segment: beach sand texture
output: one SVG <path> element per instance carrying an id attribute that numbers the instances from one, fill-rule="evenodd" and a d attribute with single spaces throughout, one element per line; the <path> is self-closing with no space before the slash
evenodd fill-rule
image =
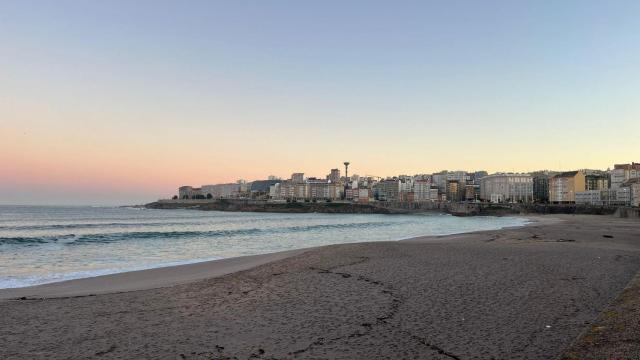
<path id="1" fill-rule="evenodd" d="M 616 304 L 616 299 L 640 270 L 640 221 L 591 216 L 562 216 L 560 223 L 541 216 L 540 221 L 528 227 L 390 242 L 364 243 L 322 247 L 234 273 L 193 282 L 186 274 L 180 285 L 180 271 L 189 272 L 189 266 L 177 267 L 168 287 L 97 295 L 75 291 L 77 296 L 53 298 L 0 299 L 0 359 L 51 358 L 289 359 L 298 358 L 376 359 L 380 358 L 443 359 L 491 358 L 508 359 L 557 358 L 595 323 L 602 311 Z M 638 358 L 638 344 L 630 344 L 617 358 Z M 144 276 L 154 279 L 159 270 L 147 270 Z M 607 346 L 618 348 L 614 339 Z M 89 278 L 83 286 L 92 286 Z"/>

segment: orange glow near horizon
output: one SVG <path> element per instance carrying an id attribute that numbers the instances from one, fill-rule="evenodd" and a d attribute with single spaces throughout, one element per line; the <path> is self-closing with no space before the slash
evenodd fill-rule
<path id="1" fill-rule="evenodd" d="M 638 1 L 604 8 L 599 4 L 583 4 L 577 13 L 574 4 L 500 4 L 498 12 L 490 5 L 471 2 L 463 6 L 442 3 L 418 2 L 401 6 L 382 4 L 368 6 L 366 13 L 357 5 L 294 2 L 286 5 L 229 3 L 216 5 L 206 2 L 185 6 L 177 2 L 154 8 L 135 2 L 115 6 L 111 2 L 43 3 L 34 8 L 15 1 L 0 6 L 0 203 L 127 203 L 148 201 L 175 194 L 178 187 L 261 179 L 274 175 L 287 179 L 294 171 L 321 178 L 350 160 L 350 174 L 386 176 L 432 173 L 442 170 L 525 172 L 539 170 L 607 169 L 618 163 L 640 161 L 640 61 Z"/>
<path id="2" fill-rule="evenodd" d="M 118 130 L 82 133 L 63 127 L 22 128 L 16 125 L 10 129 L 4 126 L 3 130 L 0 160 L 3 165 L 2 185 L 9 186 L 51 187 L 72 191 L 105 191 L 138 193 L 149 198 L 173 195 L 179 185 L 195 185 L 234 182 L 239 179 L 256 180 L 272 175 L 288 178 L 291 173 L 301 171 L 310 176 L 324 177 L 333 168 L 343 169 L 342 161 L 351 160 L 350 174 L 385 176 L 407 174 L 430 173 L 441 170 L 464 170 L 511 171 L 520 172 L 544 169 L 608 168 L 617 163 L 638 160 L 629 156 L 635 148 L 622 146 L 616 149 L 619 154 L 588 152 L 571 157 L 564 150 L 562 156 L 554 156 L 554 148 L 534 150 L 538 156 L 525 148 L 510 153 L 508 158 L 496 147 L 489 144 L 476 152 L 451 152 L 449 157 L 428 148 L 430 144 L 407 143 L 394 149 L 368 147 L 365 141 L 349 152 L 343 154 L 338 150 L 330 151 L 322 148 L 317 139 L 309 139 L 307 148 L 298 139 L 289 146 L 280 139 L 273 141 L 269 139 L 260 140 L 254 137 L 240 147 L 228 140 L 221 139 L 215 144 L 208 143 L 206 138 L 147 137 L 143 134 L 119 137 Z M 299 147 L 299 151 L 289 151 L 290 147 Z M 483 157 L 495 159 L 491 161 L 482 161 Z"/>

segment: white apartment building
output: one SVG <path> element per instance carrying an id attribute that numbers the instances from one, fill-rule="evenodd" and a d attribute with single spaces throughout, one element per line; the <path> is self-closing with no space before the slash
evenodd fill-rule
<path id="1" fill-rule="evenodd" d="M 497 203 L 502 202 L 533 202 L 533 177 L 529 174 L 499 173 L 486 176 L 481 179 L 480 190 L 480 199 Z"/>
<path id="2" fill-rule="evenodd" d="M 631 188 L 629 187 L 621 187 L 617 189 L 615 189 L 616 199 L 615 205 L 629 206 L 631 203 Z"/>
<path id="3" fill-rule="evenodd" d="M 201 188 L 194 188 L 191 186 L 180 186 L 178 190 L 178 197 L 181 199 L 194 199 L 198 196 L 204 196 Z"/>
<path id="4" fill-rule="evenodd" d="M 309 179 L 302 183 L 294 183 L 290 181 L 284 181 L 271 186 L 270 189 L 270 198 L 278 200 L 292 199 L 301 200 L 307 199 L 311 200 L 328 199 L 334 200 L 340 198 L 342 194 L 342 185 L 330 183 L 325 180 Z"/>
<path id="5" fill-rule="evenodd" d="M 289 181 L 284 181 L 280 183 L 280 190 L 278 198 L 281 199 L 293 199 L 295 194 L 295 184 Z"/>
<path id="6" fill-rule="evenodd" d="M 414 195 L 414 201 L 427 201 L 431 200 L 434 201 L 438 200 L 438 188 L 432 188 L 432 183 L 427 180 L 415 180 L 413 189 Z"/>
<path id="7" fill-rule="evenodd" d="M 603 190 L 587 190 L 585 191 L 580 191 L 575 193 L 575 200 L 576 204 L 581 205 L 594 205 L 599 206 L 606 205 L 608 198 Z"/>
<path id="8" fill-rule="evenodd" d="M 575 200 L 576 204 L 600 206 L 638 206 L 638 202 L 640 201 L 640 182 L 629 186 L 623 186 L 616 189 L 590 190 L 575 192 Z M 638 193 L 634 199 L 634 190 Z M 635 189 L 632 185 L 638 185 Z"/>
<path id="9" fill-rule="evenodd" d="M 270 186 L 269 189 L 269 197 L 272 199 L 276 199 L 280 198 L 281 184 L 282 183 L 277 183 L 275 184 Z"/>
<path id="10" fill-rule="evenodd" d="M 640 178 L 640 170 L 632 169 L 625 169 L 619 168 L 621 169 L 615 169 L 611 170 L 611 188 L 614 189 L 620 188 L 625 181 L 636 178 Z"/>
<path id="11" fill-rule="evenodd" d="M 226 184 L 206 185 L 201 186 L 201 191 L 206 197 L 210 194 L 212 198 L 229 198 L 238 197 L 243 189 L 244 189 L 246 193 L 246 183 L 230 183 Z"/>

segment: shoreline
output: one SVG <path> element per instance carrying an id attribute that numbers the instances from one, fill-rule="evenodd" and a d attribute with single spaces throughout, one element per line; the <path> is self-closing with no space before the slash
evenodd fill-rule
<path id="1" fill-rule="evenodd" d="M 558 358 L 564 354 L 569 358 L 596 358 L 598 353 L 619 359 L 636 358 L 640 351 L 640 343 L 627 340 L 637 338 L 640 295 L 640 223 L 634 219 L 579 215 L 540 217 L 523 227 L 432 237 L 419 237 L 404 241 L 368 242 L 323 246 L 218 277 L 210 277 L 159 288 L 84 296 L 0 300 L 0 358 L 90 358 L 106 354 L 111 358 L 333 358 L 356 359 L 381 358 Z M 150 276 L 150 282 L 161 277 Z"/>
<path id="2" fill-rule="evenodd" d="M 33 299 L 38 298 L 54 298 L 87 296 L 145 290 L 167 287 L 227 275 L 298 255 L 316 248 L 312 247 L 301 249 L 289 250 L 271 253 L 236 257 L 185 264 L 122 272 L 104 275 L 60 281 L 24 287 L 0 289 L 0 300 L 23 298 Z"/>
<path id="3" fill-rule="evenodd" d="M 375 243 L 377 242 L 361 242 L 332 244 L 268 253 L 227 258 L 176 265 L 156 267 L 147 269 L 125 271 L 109 274 L 58 281 L 22 287 L 0 289 L 0 300 L 5 300 L 21 298 L 55 298 L 79 296 L 85 296 L 143 290 L 172 286 L 226 275 L 253 268 L 267 263 L 284 259 L 327 246 Z M 489 231 L 497 231 L 525 227 L 538 223 L 543 215 L 514 215 L 509 216 L 529 221 L 523 225 L 509 226 L 494 230 L 479 230 L 441 235 L 429 235 L 391 240 L 387 242 L 434 241 L 450 236 L 471 235 L 478 234 Z M 553 222 L 553 218 L 544 218 L 546 222 Z"/>
<path id="4" fill-rule="evenodd" d="M 446 213 L 456 216 L 501 216 L 530 214 L 535 215 L 551 215 L 555 214 L 574 215 L 614 215 L 618 217 L 631 217 L 640 218 L 640 209 L 627 206 L 598 206 L 577 204 L 509 203 L 469 202 L 428 201 L 417 202 L 397 201 L 379 201 L 363 203 L 357 203 L 345 201 L 333 201 L 325 202 L 301 201 L 281 202 L 251 199 L 203 199 L 197 200 L 161 199 L 154 202 L 135 206 L 146 209 L 187 209 L 209 211 L 252 212 L 291 213 L 331 213 L 348 214 L 363 213 L 396 214 L 403 214 L 427 212 L 437 212 Z"/>

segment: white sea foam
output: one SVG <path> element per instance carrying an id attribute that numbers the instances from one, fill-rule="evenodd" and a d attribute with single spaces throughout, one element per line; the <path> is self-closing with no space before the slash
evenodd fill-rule
<path id="1" fill-rule="evenodd" d="M 89 207 L 0 207 L 0 288 L 21 287 L 53 282 L 216 259 L 259 254 L 332 244 L 368 241 L 390 241 L 430 235 L 441 235 L 525 225 L 526 219 L 511 217 L 456 217 L 440 214 L 394 215 L 368 214 L 293 214 L 216 212 L 173 210 L 141 211 L 129 208 Z"/>
<path id="2" fill-rule="evenodd" d="M 223 259 L 220 257 L 207 258 L 152 264 L 148 264 L 140 266 L 133 266 L 125 268 L 118 268 L 104 269 L 58 273 L 53 273 L 40 276 L 34 275 L 29 276 L 0 278 L 0 289 L 7 288 L 18 288 L 45 284 L 70 280 L 95 277 L 131 271 L 135 271 L 190 264 Z"/>

